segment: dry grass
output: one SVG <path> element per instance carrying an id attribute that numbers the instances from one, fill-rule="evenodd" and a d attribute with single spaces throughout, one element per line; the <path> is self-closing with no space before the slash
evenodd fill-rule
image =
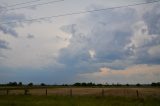
<path id="1" fill-rule="evenodd" d="M 47 94 L 50 95 L 70 95 L 71 91 L 71 89 L 72 89 L 72 95 L 95 95 L 99 96 L 97 95 L 113 96 L 137 96 L 137 89 L 138 91 L 139 96 L 143 97 L 147 96 L 160 97 L 160 88 L 52 88 L 48 88 L 47 90 Z M 29 94 L 32 95 L 46 95 L 46 89 L 42 88 L 37 88 L 35 89 L 29 89 Z M 24 90 L 22 89 L 17 90 L 19 89 L 15 90 L 9 90 L 9 95 L 15 95 L 24 94 Z M 5 90 L 0 90 L 0 95 L 5 95 L 7 91 Z M 103 93 L 102 89 L 105 91 Z"/>

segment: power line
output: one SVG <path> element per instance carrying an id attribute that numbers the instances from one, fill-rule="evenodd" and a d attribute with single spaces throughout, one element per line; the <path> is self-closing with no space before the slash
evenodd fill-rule
<path id="1" fill-rule="evenodd" d="M 41 0 L 34 0 L 32 1 L 24 2 L 11 5 L 9 5 L 2 8 L 5 8 L 14 7 L 20 5 L 28 4 L 40 1 L 43 1 Z"/>
<path id="2" fill-rule="evenodd" d="M 43 5 L 54 3 L 59 2 L 65 1 L 63 0 L 53 0 L 55 1 L 51 1 L 43 3 L 36 4 L 32 5 L 28 5 L 23 7 L 14 8 L 8 9 L 4 9 L 7 11 L 15 10 L 25 8 L 38 6 Z M 39 0 L 39 1 L 40 1 L 41 0 Z"/>
<path id="3" fill-rule="evenodd" d="M 113 9 L 122 8 L 134 6 L 141 5 L 149 4 L 153 3 L 160 2 L 160 0 L 156 1 L 147 2 L 132 4 L 123 6 L 113 7 L 107 8 L 97 9 L 85 11 L 77 12 L 63 14 L 50 16 L 46 17 L 37 18 L 33 19 L 29 19 L 18 21 L 19 22 L 25 22 L 36 21 L 41 20 L 54 18 L 68 16 L 81 14 L 95 12 L 109 10 Z M 0 23 L 0 24 L 4 24 L 17 23 L 17 21 L 9 21 L 11 22 Z"/>

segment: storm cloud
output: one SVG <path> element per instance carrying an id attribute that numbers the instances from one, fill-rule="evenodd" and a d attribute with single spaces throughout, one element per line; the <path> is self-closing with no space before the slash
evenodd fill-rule
<path id="1" fill-rule="evenodd" d="M 3 40 L 0 40 L 0 49 L 9 49 L 8 44 L 9 46 L 9 43 Z"/>
<path id="2" fill-rule="evenodd" d="M 99 12 L 86 15 L 84 18 L 78 19 L 73 24 L 64 26 L 61 28 L 69 36 L 71 36 L 70 43 L 67 47 L 61 50 L 59 56 L 58 60 L 60 63 L 65 65 L 65 69 L 69 72 L 73 72 L 78 74 L 81 73 L 93 72 L 103 67 L 106 67 L 112 70 L 124 70 L 133 66 L 140 65 L 160 65 L 160 56 L 158 55 L 160 52 L 160 48 L 159 17 L 159 11 L 158 6 L 156 7 L 153 6 L 151 9 L 140 16 L 138 16 L 138 11 L 133 8 L 125 8 Z M 93 54 L 94 52 L 94 57 L 92 53 L 91 55 L 91 50 Z"/>
<path id="3" fill-rule="evenodd" d="M 85 0 L 83 1 L 75 1 L 74 7 L 70 4 L 64 4 L 64 8 L 60 11 L 59 6 L 45 6 L 39 7 L 36 11 L 28 10 L 21 9 L 14 12 L 0 12 L 0 33 L 3 37 L 0 41 L 0 53 L 8 58 L 1 58 L 0 63 L 1 79 L 5 81 L 20 81 L 28 81 L 52 83 L 70 83 L 86 81 L 89 82 L 91 81 L 99 83 L 105 82 L 116 83 L 118 82 L 123 83 L 150 83 L 153 81 L 159 81 L 160 75 L 159 67 L 160 65 L 160 18 L 160 12 L 159 8 L 160 4 L 158 2 L 128 7 L 119 8 L 99 11 L 83 14 L 58 18 L 54 18 L 54 23 L 46 22 L 42 23 L 36 22 L 33 24 L 23 24 L 22 21 L 26 19 L 25 16 L 29 16 L 34 19 L 44 16 L 49 16 L 64 13 L 76 12 L 85 9 L 89 10 L 100 9 L 108 7 L 120 6 L 135 3 L 142 3 L 142 1 L 146 2 L 146 0 L 136 1 L 121 1 L 115 2 L 107 0 L 95 1 Z M 12 22 L 14 23 L 2 24 L 8 22 Z M 13 48 L 9 51 L 8 51 L 9 47 Z M 86 3 L 85 7 L 83 3 Z"/>
<path id="4" fill-rule="evenodd" d="M 149 34 L 156 34 L 160 35 L 160 29 L 159 31 L 160 27 L 160 12 L 159 5 L 156 5 L 155 7 L 145 14 L 144 15 L 143 17 L 146 24 L 147 24 L 149 32 Z"/>
<path id="5" fill-rule="evenodd" d="M 21 21 L 25 19 L 25 18 L 24 14 L 9 13 L 6 11 L 4 7 L 0 6 L 0 11 L 1 9 L 0 14 L 0 32 L 5 33 L 3 34 L 8 34 L 14 37 L 18 37 L 18 33 L 17 33 L 15 28 L 19 26 L 22 26 Z"/>

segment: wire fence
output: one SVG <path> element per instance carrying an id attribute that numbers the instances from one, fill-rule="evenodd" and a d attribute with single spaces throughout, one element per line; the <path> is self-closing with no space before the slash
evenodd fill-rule
<path id="1" fill-rule="evenodd" d="M 138 97 L 138 98 L 141 97 L 151 96 L 156 97 L 160 97 L 160 88 L 38 88 L 34 89 L 30 88 L 24 88 L 22 89 L 1 89 L 0 91 L 0 95 L 46 95 L 44 96 L 51 95 L 56 95 L 73 96 L 81 96 L 85 95 L 100 96 L 115 96 Z"/>

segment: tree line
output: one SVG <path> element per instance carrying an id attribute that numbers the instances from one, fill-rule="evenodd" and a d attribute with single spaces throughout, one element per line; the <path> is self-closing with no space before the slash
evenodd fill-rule
<path id="1" fill-rule="evenodd" d="M 114 84 L 107 84 L 109 83 L 103 84 L 98 84 L 90 82 L 88 83 L 84 82 L 80 83 L 82 82 L 77 82 L 73 84 L 64 84 L 60 85 L 54 84 L 50 85 L 52 84 L 39 83 L 41 84 L 35 84 L 31 82 L 27 84 L 23 84 L 22 82 L 10 82 L 6 84 L 0 84 L 0 86 L 30 86 L 28 87 L 37 86 L 68 86 L 83 87 L 95 87 L 93 86 L 97 87 L 95 86 L 100 87 L 115 86 L 127 86 L 125 87 L 132 86 L 137 86 L 138 87 L 143 86 L 147 86 L 160 87 L 160 82 L 154 82 L 150 84 L 139 84 L 141 83 L 133 84 L 118 84 L 120 83 Z"/>
<path id="2" fill-rule="evenodd" d="M 39 84 L 35 84 L 31 82 L 27 84 L 23 84 L 22 82 L 10 82 L 6 84 L 0 84 L 0 86 L 36 86 L 34 85 L 39 86 L 37 85 L 41 86 L 45 86 L 47 85 L 43 83 Z"/>

